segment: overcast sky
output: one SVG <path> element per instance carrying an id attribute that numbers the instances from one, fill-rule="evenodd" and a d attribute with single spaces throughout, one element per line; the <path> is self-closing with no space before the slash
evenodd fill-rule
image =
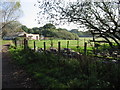
<path id="1" fill-rule="evenodd" d="M 21 4 L 21 8 L 23 12 L 23 15 L 19 20 L 22 24 L 27 26 L 28 28 L 39 27 L 40 27 L 46 24 L 47 23 L 49 23 L 45 20 L 41 21 L 42 23 L 43 24 L 38 24 L 38 22 L 34 20 L 37 18 L 37 13 L 39 12 L 39 8 L 35 7 L 34 4 L 37 4 L 37 0 L 20 0 Z M 74 29 L 78 29 L 82 31 L 86 29 L 81 28 L 83 29 L 78 28 L 80 27 L 79 26 L 72 24 L 68 24 L 70 25 L 60 25 L 55 27 L 65 28 L 69 30 Z M 64 0 L 67 1 L 77 1 L 75 0 Z M 102 1 L 100 0 L 92 0 L 93 1 Z M 106 1 L 112 1 L 110 0 L 103 0 Z M 10 1 L 15 1 L 13 0 L 7 0 Z M 83 1 L 85 0 L 80 0 Z M 38 0 L 40 1 L 42 0 Z M 91 1 L 89 0 L 87 0 L 89 1 Z"/>
<path id="2" fill-rule="evenodd" d="M 35 20 L 37 16 L 37 14 L 39 10 L 38 8 L 33 5 L 37 3 L 37 0 L 20 0 L 21 4 L 21 8 L 23 12 L 23 15 L 19 20 L 22 24 L 27 26 L 29 28 L 36 27 L 40 27 L 46 24 L 47 23 L 49 23 L 45 20 L 40 22 L 44 23 L 42 24 L 38 24 L 36 20 L 35 22 Z M 58 27 L 65 28 L 69 30 L 73 29 L 77 29 L 78 27 L 76 25 L 72 24 L 68 25 L 63 25 L 59 26 L 61 25 L 57 26 Z"/>

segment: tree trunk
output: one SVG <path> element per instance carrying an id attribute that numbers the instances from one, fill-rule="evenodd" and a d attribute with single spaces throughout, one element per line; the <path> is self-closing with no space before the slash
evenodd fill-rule
<path id="1" fill-rule="evenodd" d="M 119 47 L 120 47 L 120 43 L 114 38 L 115 37 L 109 36 L 112 40 L 113 39 L 118 46 Z"/>
<path id="2" fill-rule="evenodd" d="M 103 37 L 109 44 L 113 49 L 113 45 L 111 41 L 110 43 L 110 41 L 107 37 L 102 35 L 101 37 Z"/>
<path id="3" fill-rule="evenodd" d="M 112 35 L 115 37 L 119 40 L 120 40 L 120 36 L 119 36 L 115 34 Z"/>

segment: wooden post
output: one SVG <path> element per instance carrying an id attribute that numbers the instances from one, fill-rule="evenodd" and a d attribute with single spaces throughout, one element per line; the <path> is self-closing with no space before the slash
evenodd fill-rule
<path id="1" fill-rule="evenodd" d="M 22 41 L 22 48 L 24 48 L 24 38 Z"/>
<path id="2" fill-rule="evenodd" d="M 25 48 L 26 50 L 28 46 L 27 45 L 27 40 L 25 38 Z"/>
<path id="3" fill-rule="evenodd" d="M 79 38 L 77 41 L 77 46 L 76 47 L 78 52 L 79 50 L 78 51 L 79 45 Z"/>
<path id="4" fill-rule="evenodd" d="M 59 41 L 58 43 L 58 52 L 59 54 L 61 50 L 61 46 L 59 45 L 61 45 Z"/>
<path id="5" fill-rule="evenodd" d="M 69 41 L 67 41 L 67 48 L 69 48 Z"/>
<path id="6" fill-rule="evenodd" d="M 36 49 L 36 44 L 34 40 L 34 52 Z"/>
<path id="7" fill-rule="evenodd" d="M 46 42 L 44 42 L 44 51 L 46 51 Z"/>
<path id="8" fill-rule="evenodd" d="M 20 47 L 22 47 L 22 40 L 20 40 Z"/>
<path id="9" fill-rule="evenodd" d="M 96 54 L 95 45 L 95 37 L 93 33 L 93 37 L 94 47 L 94 51 L 93 49 L 94 54 Z"/>
<path id="10" fill-rule="evenodd" d="M 23 40 L 21 40 L 21 47 L 23 47 Z"/>
<path id="11" fill-rule="evenodd" d="M 79 46 L 79 38 L 77 41 L 77 46 Z"/>
<path id="12" fill-rule="evenodd" d="M 86 56 L 87 52 L 87 43 L 85 41 L 84 46 L 84 53 Z"/>
<path id="13" fill-rule="evenodd" d="M 95 36 L 93 34 L 93 38 L 94 46 L 95 48 Z"/>
<path id="14" fill-rule="evenodd" d="M 26 39 L 24 39 L 24 51 L 26 48 Z"/>
<path id="15" fill-rule="evenodd" d="M 26 45 L 28 49 L 28 40 L 26 40 Z"/>
<path id="16" fill-rule="evenodd" d="M 15 38 L 15 47 L 17 47 L 17 40 Z"/>
<path id="17" fill-rule="evenodd" d="M 51 49 L 53 46 L 53 40 L 51 38 Z"/>

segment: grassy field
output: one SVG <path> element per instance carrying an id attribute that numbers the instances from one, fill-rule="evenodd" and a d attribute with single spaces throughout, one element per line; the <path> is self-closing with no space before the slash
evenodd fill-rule
<path id="1" fill-rule="evenodd" d="M 58 42 L 61 42 L 61 48 L 67 48 L 67 41 L 69 41 L 69 45 L 68 48 L 77 48 L 75 47 L 79 45 L 82 49 L 84 45 L 84 42 L 88 42 L 88 41 L 93 39 L 91 38 L 80 38 L 80 40 L 52 40 L 53 44 L 53 47 L 58 48 Z M 41 48 L 43 48 L 44 47 L 43 42 L 46 42 L 46 46 L 47 48 L 51 47 L 51 40 L 38 40 L 40 41 L 35 41 L 36 43 L 36 47 Z M 33 47 L 34 40 L 30 40 L 28 43 L 30 48 L 34 48 Z M 88 47 L 91 47 L 91 44 L 93 45 L 93 43 L 90 44 L 90 43 L 88 43 Z"/>
<path id="2" fill-rule="evenodd" d="M 87 48 L 91 48 L 93 45 L 93 43 L 89 43 L 89 40 L 92 40 L 92 37 L 82 37 L 78 40 L 53 40 L 52 39 L 53 45 L 54 48 L 58 48 L 58 42 L 61 42 L 61 48 L 67 48 L 67 42 L 68 41 L 69 41 L 69 45 L 68 48 L 70 48 L 76 50 L 78 49 L 75 47 L 79 45 L 82 50 L 84 46 L 85 41 L 86 43 L 87 41 Z M 28 42 L 28 46 L 31 48 L 35 47 L 34 46 L 34 41 L 36 42 L 36 47 L 39 48 L 43 48 L 44 47 L 43 42 L 46 42 L 46 48 L 50 48 L 51 46 L 51 40 L 33 40 L 29 40 Z M 0 41 L 2 45 L 10 43 L 11 44 L 13 44 L 12 40 L 3 40 L 1 41 Z M 102 38 L 98 38 L 100 39 L 96 39 L 98 40 L 102 40 Z"/>
<path id="3" fill-rule="evenodd" d="M 84 43 L 87 42 L 87 47 L 88 49 L 94 46 L 94 43 L 93 42 L 89 42 L 89 40 L 93 40 L 93 38 L 91 37 L 80 37 L 79 40 L 57 40 L 53 40 L 52 39 L 53 45 L 54 48 L 58 48 L 58 42 L 61 42 L 61 48 L 67 48 L 67 42 L 68 41 L 69 41 L 69 47 L 68 48 L 75 49 L 76 48 L 77 50 L 76 46 L 80 46 L 80 48 L 83 48 L 84 47 Z M 50 48 L 51 46 L 51 40 L 37 40 L 35 41 L 36 43 L 36 47 L 39 48 L 43 48 L 44 47 L 43 42 L 46 42 L 46 48 Z M 34 40 L 30 40 L 28 43 L 30 48 L 33 48 L 34 45 Z M 102 38 L 97 38 L 99 39 L 95 39 L 98 41 L 105 40 Z M 105 43 L 101 43 L 99 44 L 103 44 Z M 113 42 L 112 39 L 111 41 Z"/>
<path id="4" fill-rule="evenodd" d="M 0 40 L 0 45 L 11 44 L 13 44 L 12 40 Z"/>

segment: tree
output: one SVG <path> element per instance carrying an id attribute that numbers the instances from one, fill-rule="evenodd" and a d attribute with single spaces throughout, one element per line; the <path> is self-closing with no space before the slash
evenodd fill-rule
<path id="1" fill-rule="evenodd" d="M 34 34 L 40 34 L 40 31 L 38 27 L 33 27 L 32 29 L 34 32 Z"/>
<path id="2" fill-rule="evenodd" d="M 39 27 L 33 27 L 32 29 L 28 29 L 26 26 L 22 26 L 22 29 L 26 32 L 27 30 L 27 33 L 37 34 L 44 35 L 42 36 L 52 38 L 57 39 L 55 38 L 60 39 L 73 39 L 71 40 L 79 39 L 78 35 L 70 32 L 66 29 L 58 28 L 57 30 L 56 28 L 53 24 L 47 23 L 49 24 L 46 24 L 42 27 L 37 28 Z"/>
<path id="3" fill-rule="evenodd" d="M 22 15 L 22 11 L 20 9 L 21 5 L 19 1 L 17 0 L 11 1 L 11 2 L 7 0 L 1 0 L 0 3 L 0 5 L 3 7 L 0 9 L 0 13 L 2 16 L 2 20 L 0 21 L 2 24 L 0 28 L 0 32 L 1 34 L 5 32 L 4 31 L 6 26 L 7 25 L 15 21 Z"/>
<path id="4" fill-rule="evenodd" d="M 55 29 L 56 27 L 52 24 L 50 23 L 45 25 L 42 27 L 46 29 L 52 28 L 50 29 Z"/>
<path id="5" fill-rule="evenodd" d="M 86 32 L 80 31 L 77 30 L 79 29 L 72 29 L 70 32 L 77 34 L 79 37 L 91 37 L 92 36 L 90 32 L 91 31 L 84 31 Z"/>
<path id="6" fill-rule="evenodd" d="M 21 27 L 24 31 L 28 33 L 29 31 L 28 32 L 29 29 L 24 25 L 21 26 Z"/>
<path id="7" fill-rule="evenodd" d="M 109 44 L 112 48 L 114 46 L 110 40 L 111 38 L 120 48 L 120 24 L 118 23 L 119 17 L 119 15 L 118 15 L 120 12 L 118 14 L 119 9 L 118 8 L 118 0 L 116 0 L 113 2 L 103 2 L 105 1 L 99 2 L 87 2 L 78 0 L 75 2 L 66 3 L 65 1 L 61 0 L 52 0 L 50 3 L 49 0 L 45 0 L 42 2 L 38 2 L 40 6 L 38 7 L 42 8 L 40 12 L 44 11 L 43 12 L 43 14 L 49 14 L 49 17 L 46 18 L 54 18 L 54 20 L 64 21 L 73 22 L 76 24 L 80 25 L 84 25 L 91 33 L 97 37 L 101 37 L 105 39 Z M 54 13 L 55 10 L 58 13 Z"/>
<path id="8" fill-rule="evenodd" d="M 4 30 L 2 34 L 2 38 L 5 36 L 12 36 L 16 34 L 16 32 L 23 32 L 23 30 L 21 26 L 23 25 L 21 23 L 17 21 L 14 21 L 10 23 L 6 25 L 5 24 Z"/>

